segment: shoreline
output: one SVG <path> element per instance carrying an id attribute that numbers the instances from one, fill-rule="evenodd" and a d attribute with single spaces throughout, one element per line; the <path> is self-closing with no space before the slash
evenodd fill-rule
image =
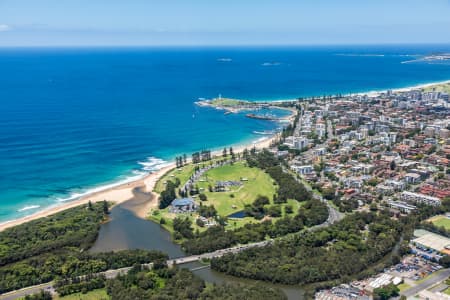
<path id="1" fill-rule="evenodd" d="M 398 92 L 402 92 L 420 89 L 423 89 L 435 86 L 450 84 L 450 79 L 445 80 L 436 81 L 425 83 L 415 84 L 397 88 L 386 88 L 378 90 L 370 90 L 359 92 L 352 92 L 341 94 L 345 97 L 356 96 L 362 96 L 366 95 L 369 97 L 375 97 L 381 94 L 386 93 L 389 91 Z M 305 99 L 302 101 L 307 101 L 315 97 L 322 97 L 322 95 L 316 96 L 306 96 L 294 98 L 285 97 L 284 99 L 280 98 L 273 99 L 259 100 L 248 100 L 249 102 L 262 103 L 272 102 L 273 103 L 280 103 L 297 101 L 301 98 Z"/>
<path id="2" fill-rule="evenodd" d="M 60 203 L 43 209 L 30 215 L 7 221 L 0 223 L 0 232 L 6 229 L 41 218 L 47 217 L 56 213 L 81 205 L 86 204 L 90 201 L 94 203 L 105 200 L 113 202 L 115 206 L 134 199 L 134 189 L 141 188 L 146 192 L 152 194 L 151 200 L 134 212 L 140 218 L 145 219 L 150 209 L 156 207 L 159 195 L 153 192 L 154 187 L 160 178 L 176 167 L 174 161 L 170 161 L 167 165 L 156 171 L 145 175 L 141 178 L 125 183 L 123 183 L 81 196 L 77 199 Z M 251 143 L 239 144 L 234 147 L 235 152 L 242 152 L 245 148 L 249 149 L 255 147 L 258 149 L 267 148 L 272 142 L 278 138 L 278 134 L 259 139 Z M 221 155 L 221 150 L 214 150 L 211 155 Z"/>
<path id="3" fill-rule="evenodd" d="M 48 216 L 79 205 L 86 204 L 90 201 L 97 202 L 105 200 L 113 202 L 117 205 L 133 199 L 133 190 L 136 188 L 145 188 L 145 191 L 153 194 L 152 200 L 148 204 L 141 206 L 144 208 L 135 212 L 138 217 L 145 218 L 149 210 L 157 204 L 157 196 L 152 190 L 160 178 L 175 167 L 175 162 L 170 160 L 167 165 L 156 171 L 145 175 L 138 179 L 115 185 L 90 193 L 84 195 L 69 201 L 59 203 L 36 212 L 30 215 L 10 220 L 0 223 L 0 232 L 8 228 L 12 227 L 34 220 Z M 369 97 L 375 97 L 390 90 L 394 92 L 401 92 L 432 87 L 445 84 L 450 84 L 450 80 L 441 81 L 421 84 L 400 88 L 389 89 L 346 94 L 345 96 L 359 96 L 366 95 Z M 255 141 L 232 145 L 236 152 L 241 152 L 245 149 L 256 147 L 257 149 L 266 148 L 279 137 L 279 133 L 273 135 L 261 138 Z M 284 100 L 273 100 L 270 102 L 291 102 L 298 99 L 286 99 Z M 212 155 L 221 155 L 221 150 L 212 151 Z M 290 116 L 285 118 L 291 120 L 295 115 L 294 111 Z M 257 102 L 263 102 L 263 100 L 258 100 Z"/>
<path id="4" fill-rule="evenodd" d="M 401 88 L 397 88 L 380 90 L 371 91 L 356 93 L 348 94 L 344 96 L 354 95 L 361 96 L 366 95 L 369 97 L 375 97 L 380 95 L 381 94 L 389 92 L 387 91 L 400 92 L 405 92 L 413 90 L 429 88 L 435 86 L 450 84 L 450 78 L 449 80 L 445 80 L 441 81 L 428 83 L 418 84 L 406 87 Z"/>

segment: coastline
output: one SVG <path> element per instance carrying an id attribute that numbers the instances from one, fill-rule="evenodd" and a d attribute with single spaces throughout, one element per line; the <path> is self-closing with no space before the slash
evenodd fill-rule
<path id="1" fill-rule="evenodd" d="M 450 84 L 450 78 L 449 80 L 427 83 L 419 84 L 401 88 L 397 88 L 380 90 L 371 91 L 354 93 L 347 94 L 344 96 L 355 96 L 353 95 L 360 96 L 366 95 L 369 97 L 375 97 L 380 95 L 381 94 L 389 92 L 387 91 L 400 92 L 405 92 L 418 89 L 423 89 L 441 85 Z"/>
<path id="2" fill-rule="evenodd" d="M 80 198 L 65 202 L 55 206 L 49 207 L 27 216 L 0 223 L 0 232 L 8 228 L 12 227 L 41 218 L 46 217 L 73 207 L 88 203 L 89 201 L 93 202 L 97 202 L 105 200 L 113 202 L 116 205 L 121 204 L 134 198 L 134 190 L 139 187 L 148 193 L 152 193 L 151 200 L 134 212 L 137 216 L 144 219 L 150 210 L 158 205 L 158 195 L 153 190 L 158 180 L 168 172 L 176 167 L 175 162 L 171 161 L 167 165 L 156 171 L 146 175 L 139 179 L 125 183 L 122 183 L 105 189 L 81 196 Z M 255 147 L 258 149 L 267 148 L 272 142 L 278 138 L 278 134 L 260 139 L 251 143 L 243 144 L 238 145 L 234 148 L 236 152 L 241 152 L 246 148 L 251 148 Z M 212 155 L 221 155 L 221 150 L 212 151 Z"/>
<path id="3" fill-rule="evenodd" d="M 139 210 L 135 212 L 138 217 L 145 218 L 150 209 L 157 206 L 158 196 L 153 191 L 154 187 L 160 178 L 175 167 L 175 163 L 172 161 L 165 166 L 158 170 L 133 181 L 122 183 L 97 191 L 87 194 L 69 201 L 45 208 L 30 215 L 7 221 L 0 223 L 0 232 L 8 228 L 12 227 L 34 220 L 48 216 L 79 205 L 86 204 L 90 201 L 97 202 L 105 200 L 114 202 L 114 206 L 133 199 L 134 195 L 133 192 L 135 188 L 144 188 L 145 192 L 153 194 L 149 202 L 141 206 Z M 351 96 L 366 95 L 370 97 L 374 97 L 390 90 L 397 92 L 403 92 L 418 89 L 422 89 L 445 84 L 450 84 L 450 80 L 421 84 L 400 88 L 347 94 L 346 96 Z M 236 152 L 241 152 L 246 148 L 250 148 L 255 147 L 259 149 L 268 147 L 274 140 L 278 138 L 278 134 L 274 134 L 249 143 L 238 144 L 237 146 L 232 145 Z M 296 99 L 288 99 L 284 100 L 274 100 L 271 102 L 283 102 L 292 101 Z M 212 155 L 221 155 L 221 150 L 212 151 Z M 294 112 L 286 118 L 290 120 L 295 116 Z"/>

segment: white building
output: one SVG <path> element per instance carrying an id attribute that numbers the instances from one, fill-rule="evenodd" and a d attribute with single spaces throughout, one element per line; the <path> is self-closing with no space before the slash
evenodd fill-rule
<path id="1" fill-rule="evenodd" d="M 439 198 L 426 195 L 422 194 L 405 191 L 401 193 L 401 200 L 408 202 L 416 203 L 420 203 L 433 206 L 438 206 L 441 204 L 441 200 Z"/>
<path id="2" fill-rule="evenodd" d="M 409 213 L 417 209 L 417 207 L 404 202 L 398 201 L 388 201 L 388 204 L 390 208 L 396 209 L 402 212 L 403 213 Z"/>
<path id="3" fill-rule="evenodd" d="M 305 165 L 301 166 L 292 166 L 291 168 L 301 175 L 305 175 L 310 174 L 314 172 L 314 170 L 313 166 L 309 165 Z"/>
<path id="4" fill-rule="evenodd" d="M 309 143 L 309 140 L 307 138 L 303 137 L 294 137 L 293 141 L 293 145 L 295 149 L 302 150 L 308 147 Z"/>

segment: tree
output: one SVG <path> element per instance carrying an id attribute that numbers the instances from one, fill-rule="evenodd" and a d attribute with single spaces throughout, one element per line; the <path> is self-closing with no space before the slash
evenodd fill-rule
<path id="1" fill-rule="evenodd" d="M 229 152 L 233 160 L 235 159 L 235 154 L 232 147 L 230 147 L 229 150 Z"/>
<path id="2" fill-rule="evenodd" d="M 390 164 L 390 168 L 391 170 L 395 170 L 396 168 L 396 164 L 394 160 L 392 160 Z"/>
<path id="3" fill-rule="evenodd" d="M 293 209 L 292 205 L 286 205 L 285 208 L 285 212 L 286 214 L 290 214 L 293 213 Z"/>
<path id="4" fill-rule="evenodd" d="M 379 288 L 374 289 L 374 299 L 377 300 L 387 300 L 391 298 L 391 297 L 395 297 L 399 295 L 399 288 L 393 284 L 389 284 L 389 285 Z"/>
<path id="5" fill-rule="evenodd" d="M 191 220 L 187 217 L 184 218 L 180 217 L 176 217 L 173 221 L 173 227 L 174 231 L 180 233 L 182 237 L 188 238 L 192 238 L 194 237 L 193 232 L 193 230 L 191 226 L 192 224 Z"/>
<path id="6" fill-rule="evenodd" d="M 204 193 L 200 193 L 202 194 L 199 194 L 199 199 L 202 201 L 207 201 L 207 197 Z"/>
<path id="7" fill-rule="evenodd" d="M 108 204 L 106 200 L 103 200 L 103 212 L 105 215 L 109 214 L 109 208 Z"/>
<path id="8" fill-rule="evenodd" d="M 224 148 L 222 154 L 223 152 L 223 157 L 226 157 L 227 155 L 227 150 L 228 149 Z"/>
<path id="9" fill-rule="evenodd" d="M 31 295 L 27 295 L 23 298 L 26 300 L 51 300 L 52 298 L 52 297 L 51 293 L 47 291 L 41 290 L 39 293 Z"/>
<path id="10" fill-rule="evenodd" d="M 197 226 L 202 227 L 206 226 L 205 225 L 203 221 L 199 218 L 197 218 L 196 221 Z"/>

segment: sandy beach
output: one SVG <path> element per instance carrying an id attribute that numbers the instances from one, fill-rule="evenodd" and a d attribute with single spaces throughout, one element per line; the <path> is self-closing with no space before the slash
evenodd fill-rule
<path id="1" fill-rule="evenodd" d="M 431 83 L 421 84 L 407 87 L 394 89 L 389 89 L 395 92 L 405 92 L 413 90 L 430 88 L 430 87 L 447 84 L 450 84 L 450 80 L 446 80 L 446 81 L 435 82 Z M 352 94 L 350 95 L 366 95 L 369 97 L 376 97 L 380 95 L 381 94 L 386 93 L 390 90 L 381 90 L 377 91 L 374 91 L 364 92 Z"/>
<path id="2" fill-rule="evenodd" d="M 135 181 L 118 185 L 113 187 L 90 194 L 85 195 L 77 199 L 60 204 L 40 211 L 28 216 L 5 222 L 0 224 L 0 232 L 8 228 L 40 218 L 45 217 L 79 205 L 86 204 L 90 201 L 97 202 L 105 200 L 114 202 L 115 205 L 123 203 L 134 198 L 137 190 L 152 194 L 147 203 L 139 205 L 139 209 L 133 210 L 138 217 L 145 218 L 150 210 L 158 206 L 158 195 L 153 192 L 154 187 L 160 178 L 169 171 L 175 168 L 175 163 L 171 161 L 168 165 Z M 274 140 L 278 138 L 278 134 L 257 141 L 253 143 L 245 145 L 241 145 L 234 147 L 236 152 L 241 152 L 246 148 L 251 148 L 255 147 L 258 149 L 267 148 Z M 221 155 L 221 151 L 213 151 L 213 155 Z"/>
<path id="3" fill-rule="evenodd" d="M 34 214 L 14 220 L 8 221 L 0 224 L 0 231 L 33 220 L 51 215 L 69 208 L 88 203 L 88 201 L 96 202 L 105 200 L 114 202 L 116 206 L 128 200 L 133 199 L 135 190 L 137 188 L 142 191 L 148 193 L 153 193 L 152 197 L 149 197 L 150 200 L 144 205 L 140 205 L 138 210 L 134 211 L 140 218 L 145 218 L 150 210 L 158 206 L 158 195 L 153 192 L 154 187 L 158 180 L 166 173 L 176 167 L 172 161 L 170 164 L 157 171 L 147 175 L 140 179 L 127 183 L 122 184 L 83 196 L 77 199 L 63 203 L 54 206 L 40 211 Z M 264 138 L 249 144 L 232 146 L 236 152 L 242 152 L 245 148 L 249 149 L 255 147 L 260 149 L 269 147 L 272 142 L 278 138 L 278 134 Z M 450 84 L 450 80 L 425 84 L 396 89 L 392 91 L 406 91 L 427 88 L 438 85 L 446 84 Z M 352 95 L 362 95 L 375 96 L 388 91 L 386 90 L 382 91 L 376 91 L 361 93 L 356 93 Z M 217 150 L 212 153 L 214 155 L 221 155 L 221 150 Z M 288 118 L 291 122 L 295 115 L 294 113 Z"/>

